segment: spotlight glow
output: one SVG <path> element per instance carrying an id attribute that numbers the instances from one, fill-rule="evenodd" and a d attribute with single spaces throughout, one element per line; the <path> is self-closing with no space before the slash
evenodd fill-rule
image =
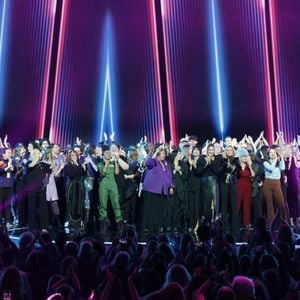
<path id="1" fill-rule="evenodd" d="M 276 15 L 275 11 L 274 2 L 269 0 L 270 20 L 272 47 L 273 58 L 274 74 L 275 90 L 276 100 L 277 124 L 277 130 L 282 132 L 283 128 L 282 116 L 281 103 L 281 94 L 280 77 L 279 66 L 278 45 L 277 33 L 276 22 Z"/>
<path id="2" fill-rule="evenodd" d="M 270 72 L 270 60 L 268 52 L 268 48 L 267 29 L 266 21 L 265 8 L 265 4 L 264 0 L 261 3 L 262 10 L 263 10 L 261 15 L 262 19 L 263 33 L 263 50 L 264 60 L 265 82 L 266 100 L 266 104 L 267 134 L 267 139 L 273 143 L 274 139 L 274 121 L 272 103 L 271 85 Z"/>
<path id="3" fill-rule="evenodd" d="M 112 107 L 112 97 L 111 88 L 110 73 L 109 56 L 109 52 L 107 52 L 107 62 L 106 66 L 105 85 L 104 83 L 105 89 L 104 87 L 103 104 L 102 110 L 101 123 L 100 134 L 99 138 L 103 137 L 104 129 L 104 122 L 105 118 L 106 106 L 107 100 L 109 103 L 109 108 L 110 124 L 111 132 L 114 132 L 113 120 Z"/>
<path id="4" fill-rule="evenodd" d="M 178 141 L 178 138 L 176 122 L 175 111 L 173 86 L 172 85 L 173 81 L 171 67 L 170 48 L 169 42 L 170 40 L 170 35 L 168 25 L 168 19 L 166 15 L 166 11 L 169 11 L 169 7 L 168 9 L 167 4 L 168 3 L 163 0 L 160 1 L 161 6 L 161 10 L 163 27 L 163 33 L 164 51 L 165 59 L 166 77 L 167 85 L 168 101 L 169 117 L 170 129 L 171 139 L 176 145 Z M 168 2 L 169 5 L 172 2 Z"/>
<path id="5" fill-rule="evenodd" d="M 217 115 L 213 117 L 215 117 L 217 121 L 218 130 L 221 135 L 222 139 L 226 130 L 225 125 L 227 107 L 225 89 L 224 62 L 222 54 L 222 38 L 220 33 L 219 18 L 217 7 L 215 5 L 215 1 L 211 0 L 210 15 L 212 23 L 212 26 L 208 26 L 213 29 L 212 30 L 210 38 L 211 38 L 211 46 L 213 50 L 211 54 L 212 56 L 212 80 L 212 92 L 214 100 L 213 102 L 217 109 Z M 214 93 L 216 89 L 216 94 Z"/>
<path id="6" fill-rule="evenodd" d="M 97 114 L 96 118 L 97 122 L 96 130 L 96 135 L 95 139 L 99 141 L 103 140 L 103 133 L 107 132 L 108 134 L 115 133 L 115 138 L 117 138 L 118 134 L 116 131 L 117 127 L 115 126 L 116 114 L 116 94 L 114 70 L 114 62 L 113 33 L 111 17 L 109 13 L 108 13 L 105 20 L 103 46 L 104 44 L 103 53 L 103 58 L 101 64 L 101 68 L 102 70 L 100 78 L 100 83 L 98 89 L 99 93 L 98 100 L 98 108 L 96 112 Z M 108 112 L 106 111 L 108 106 Z"/>
<path id="7" fill-rule="evenodd" d="M 159 50 L 158 46 L 157 27 L 156 17 L 155 6 L 155 1 L 154 0 L 150 1 L 149 0 L 150 9 L 149 7 L 150 15 L 151 34 L 152 42 L 153 56 L 155 68 L 155 77 L 156 85 L 158 100 L 157 105 L 158 103 L 159 123 L 159 127 L 155 126 L 155 138 L 154 140 L 158 141 L 160 138 L 159 133 L 163 131 L 163 135 L 165 134 L 164 131 L 163 112 L 162 103 L 162 98 L 161 81 L 160 83 L 161 78 L 159 60 Z"/>
<path id="8" fill-rule="evenodd" d="M 46 63 L 42 95 L 40 113 L 39 122 L 38 126 L 37 137 L 40 138 L 44 137 L 44 131 L 46 114 L 48 95 L 49 84 L 50 72 L 51 63 L 52 49 L 53 44 L 54 28 L 56 9 L 56 4 L 57 2 L 58 1 L 54 0 L 48 4 L 49 8 L 50 18 L 50 37 L 48 40 L 47 44 Z"/>
<path id="9" fill-rule="evenodd" d="M 62 4 L 62 14 L 60 28 L 57 54 L 56 71 L 55 75 L 54 92 L 51 119 L 50 133 L 49 136 L 50 141 L 55 141 L 60 144 L 62 144 L 62 139 L 63 137 L 61 133 L 61 128 L 59 128 L 59 122 L 57 119 L 60 110 L 58 101 L 59 95 L 59 85 L 61 81 L 62 77 L 62 68 L 64 48 L 67 24 L 69 9 L 69 1 L 65 0 Z"/>
<path id="10" fill-rule="evenodd" d="M 6 43 L 7 29 L 7 21 L 8 15 L 7 17 L 8 11 L 8 5 L 7 0 L 3 0 L 2 5 L 1 21 L 0 36 L 0 122 L 1 124 L 3 118 L 4 102 L 4 96 L 5 92 L 4 89 L 4 85 L 6 69 L 6 49 L 7 41 Z"/>

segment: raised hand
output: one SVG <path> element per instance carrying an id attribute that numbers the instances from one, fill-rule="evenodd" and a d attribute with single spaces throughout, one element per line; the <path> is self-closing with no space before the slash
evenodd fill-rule
<path id="1" fill-rule="evenodd" d="M 8 148 L 7 137 L 8 139 L 7 133 L 4 138 L 3 143 L 6 148 Z"/>
<path id="2" fill-rule="evenodd" d="M 108 137 L 106 132 L 103 133 L 104 139 L 104 141 L 108 141 Z"/>
<path id="3" fill-rule="evenodd" d="M 114 139 L 115 137 L 115 133 L 113 133 L 115 132 L 111 133 L 110 138 L 111 142 L 112 141 L 116 140 Z"/>

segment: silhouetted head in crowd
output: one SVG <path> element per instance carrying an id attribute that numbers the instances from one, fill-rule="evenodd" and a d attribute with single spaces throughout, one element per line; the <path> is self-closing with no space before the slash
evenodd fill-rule
<path id="1" fill-rule="evenodd" d="M 73 241 L 69 241 L 69 242 L 65 244 L 64 249 L 64 255 L 67 256 L 71 256 L 76 257 L 77 255 L 78 249 L 78 245 L 77 243 Z"/>
<path id="2" fill-rule="evenodd" d="M 234 291 L 236 295 L 236 299 L 239 300 L 250 300 L 255 299 L 255 293 L 254 284 L 252 280 L 247 277 L 243 276 L 237 276 L 233 279 L 232 286 Z"/>
<path id="3" fill-rule="evenodd" d="M 33 238 L 34 240 L 34 236 L 31 232 L 27 231 L 29 232 L 25 232 L 21 234 L 19 241 L 19 248 L 23 250 L 28 250 L 28 246 L 31 242 L 32 244 Z M 35 247 L 33 243 L 31 248 Z"/>
<path id="4" fill-rule="evenodd" d="M 273 269 L 277 270 L 278 268 L 278 262 L 276 258 L 273 255 L 265 254 L 261 257 L 259 265 L 261 273 L 269 269 Z"/>
<path id="5" fill-rule="evenodd" d="M 93 257 L 94 251 L 93 247 L 93 243 L 91 241 L 85 240 L 86 241 L 82 241 L 79 248 L 78 257 L 83 258 L 87 258 L 92 259 Z"/>
<path id="6" fill-rule="evenodd" d="M 179 248 L 184 258 L 185 257 L 186 257 L 188 253 L 190 243 L 194 243 L 193 237 L 190 234 L 186 233 L 180 237 L 180 241 Z"/>
<path id="7" fill-rule="evenodd" d="M 198 227 L 196 233 L 199 241 L 202 242 L 207 242 L 210 238 L 210 229 L 208 225 L 204 223 L 201 223 Z"/>
<path id="8" fill-rule="evenodd" d="M 185 299 L 184 292 L 182 287 L 176 283 L 170 283 L 170 284 L 160 290 L 150 294 L 144 297 L 143 300 L 180 300 Z"/>
<path id="9" fill-rule="evenodd" d="M 130 257 L 128 253 L 124 251 L 121 251 L 117 253 L 111 264 L 112 268 L 116 271 L 122 273 L 126 273 L 130 271 L 131 265 Z"/>
<path id="10" fill-rule="evenodd" d="M 71 256 L 67 256 L 62 260 L 60 268 L 60 274 L 64 276 L 66 276 L 68 274 L 68 270 L 72 264 L 74 267 L 74 269 L 77 269 L 77 261 L 75 257 Z"/>
<path id="11" fill-rule="evenodd" d="M 22 285 L 20 273 L 16 267 L 9 267 L 5 269 L 4 269 L 0 277 L 0 294 L 3 295 L 3 292 L 11 291 L 11 299 L 17 299 L 15 300 L 23 299 L 22 290 Z"/>
<path id="12" fill-rule="evenodd" d="M 157 239 L 152 239 L 148 241 L 147 246 L 146 253 L 146 257 L 151 257 L 155 251 L 156 251 L 158 247 L 158 243 Z"/>
<path id="13" fill-rule="evenodd" d="M 243 255 L 240 259 L 240 264 L 241 274 L 245 276 L 246 276 L 250 275 L 251 267 L 251 260 L 250 256 L 246 255 Z"/>
<path id="14" fill-rule="evenodd" d="M 71 288 L 73 287 L 67 284 L 65 284 L 56 289 L 56 293 L 57 292 L 62 295 L 64 300 L 71 300 L 75 299 L 75 292 L 73 288 Z"/>
<path id="15" fill-rule="evenodd" d="M 221 286 L 223 287 L 219 288 L 217 293 L 216 300 L 234 300 L 236 299 L 234 291 L 230 287 L 226 286 Z"/>
<path id="16" fill-rule="evenodd" d="M 191 276 L 187 270 L 183 265 L 175 264 L 171 266 L 167 272 L 166 276 L 165 285 L 174 282 L 178 283 L 180 286 L 184 288 L 191 280 Z"/>

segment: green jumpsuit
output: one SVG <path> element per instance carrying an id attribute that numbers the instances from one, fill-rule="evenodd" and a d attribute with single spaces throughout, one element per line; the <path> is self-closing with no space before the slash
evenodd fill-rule
<path id="1" fill-rule="evenodd" d="M 114 164 L 109 164 L 105 173 L 104 171 L 105 163 L 102 162 L 98 164 L 98 169 L 101 175 L 102 175 L 102 179 L 100 183 L 99 191 L 100 203 L 100 221 L 106 220 L 107 216 L 107 206 L 108 198 L 110 198 L 112 206 L 114 212 L 115 220 L 118 224 L 121 220 L 122 222 L 122 217 L 120 208 L 118 188 L 115 178 L 115 168 Z"/>

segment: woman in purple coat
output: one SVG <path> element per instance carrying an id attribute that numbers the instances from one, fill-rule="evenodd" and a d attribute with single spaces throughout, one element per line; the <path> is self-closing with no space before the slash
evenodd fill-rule
<path id="1" fill-rule="evenodd" d="M 145 162 L 146 169 L 146 173 L 143 184 L 143 202 L 144 206 L 143 213 L 143 225 L 144 233 L 148 233 L 151 232 L 156 233 L 160 230 L 162 230 L 164 216 L 167 208 L 167 200 L 169 195 L 173 195 L 174 191 L 174 185 L 172 179 L 172 172 L 171 167 L 166 160 L 166 152 L 163 146 L 158 146 L 153 155 L 148 157 Z"/>

